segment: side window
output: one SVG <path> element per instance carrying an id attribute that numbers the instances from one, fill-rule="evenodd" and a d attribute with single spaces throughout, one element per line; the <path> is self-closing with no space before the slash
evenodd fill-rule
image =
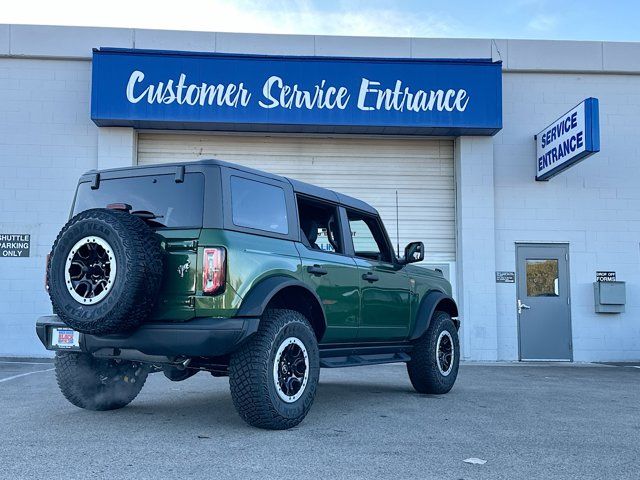
<path id="1" fill-rule="evenodd" d="M 286 203 L 284 190 L 280 187 L 236 176 L 231 176 L 231 191 L 232 221 L 237 226 L 284 234 L 288 234 L 288 224 Z"/>
<path id="2" fill-rule="evenodd" d="M 320 250 L 332 253 L 344 253 L 343 245 L 340 234 L 340 227 L 337 207 L 323 202 L 316 201 L 302 197 L 297 198 L 302 241 L 309 249 Z"/>
<path id="3" fill-rule="evenodd" d="M 390 262 L 392 261 L 389 248 L 385 239 L 383 232 L 375 218 L 357 213 L 352 211 L 347 211 L 348 219 L 354 247 L 355 256 L 379 261 Z"/>

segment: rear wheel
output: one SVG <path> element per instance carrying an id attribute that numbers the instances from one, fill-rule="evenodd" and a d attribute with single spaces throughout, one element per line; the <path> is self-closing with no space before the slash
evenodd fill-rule
<path id="1" fill-rule="evenodd" d="M 140 363 L 126 361 L 98 359 L 88 354 L 71 352 L 56 352 L 55 361 L 55 369 L 56 377 L 60 390 L 68 401 L 79 408 L 98 411 L 118 409 L 124 407 L 134 400 L 143 387 L 148 375 L 148 369 Z"/>
<path id="2" fill-rule="evenodd" d="M 416 342 L 411 355 L 411 359 L 407 364 L 408 373 L 413 386 L 419 393 L 443 394 L 449 392 L 455 383 L 458 371 L 460 354 L 459 341 L 457 331 L 450 316 L 446 312 L 436 311 L 427 330 Z"/>
<path id="3" fill-rule="evenodd" d="M 239 414 L 251 426 L 268 429 L 287 429 L 299 424 L 306 416 L 314 399 L 319 376 L 319 354 L 315 333 L 304 316 L 296 311 L 279 309 L 267 311 L 263 316 L 258 332 L 236 352 L 232 355 L 229 368 L 229 377 L 232 399 Z"/>

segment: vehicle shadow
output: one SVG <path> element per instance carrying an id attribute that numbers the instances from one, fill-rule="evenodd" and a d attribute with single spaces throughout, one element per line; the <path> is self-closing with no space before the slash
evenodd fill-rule
<path id="1" fill-rule="evenodd" d="M 73 423 L 88 429 L 99 427 L 107 418 L 111 428 L 126 430 L 133 424 L 138 425 L 142 423 L 145 429 L 186 432 L 197 435 L 201 432 L 208 432 L 214 434 L 226 428 L 256 430 L 246 425 L 235 410 L 228 387 L 228 380 L 224 378 L 208 379 L 195 377 L 184 382 L 174 384 L 159 378 L 149 390 L 144 389 L 138 399 L 124 409 L 107 412 L 99 412 L 71 409 L 56 413 L 55 421 L 67 426 L 73 417 Z M 373 379 L 356 381 L 329 379 L 325 380 L 321 378 L 312 410 L 316 422 L 324 423 L 323 418 L 333 418 L 337 415 L 347 412 L 371 408 L 377 411 L 392 411 L 407 395 L 418 396 L 408 382 L 400 384 L 378 383 Z M 424 395 L 423 397 L 440 397 L 436 395 Z"/>

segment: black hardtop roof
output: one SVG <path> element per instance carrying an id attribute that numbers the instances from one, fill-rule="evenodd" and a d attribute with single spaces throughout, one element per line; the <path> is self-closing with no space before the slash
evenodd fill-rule
<path id="1" fill-rule="evenodd" d="M 174 169 L 178 167 L 196 167 L 217 166 L 235 170 L 252 174 L 283 182 L 287 182 L 292 186 L 294 191 L 301 194 L 318 198 L 377 215 L 377 210 L 367 203 L 363 201 L 338 192 L 290 178 L 255 169 L 238 164 L 215 159 L 206 159 L 203 160 L 146 165 L 115 168 L 114 169 L 92 170 L 85 173 L 84 176 L 93 176 L 96 174 L 106 174 L 122 172 L 135 172 L 138 174 L 143 174 L 148 170 L 156 170 L 160 169 L 165 170 Z"/>

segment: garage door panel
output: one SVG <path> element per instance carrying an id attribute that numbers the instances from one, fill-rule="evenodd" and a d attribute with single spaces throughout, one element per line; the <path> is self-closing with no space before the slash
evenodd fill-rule
<path id="1" fill-rule="evenodd" d="M 425 175 L 423 179 L 417 174 L 410 176 L 394 175 L 390 171 L 385 173 L 381 173 L 377 175 L 365 175 L 361 173 L 357 174 L 358 179 L 367 179 L 369 184 L 375 182 L 373 188 L 399 189 L 408 189 L 419 190 L 426 194 L 428 191 L 445 189 L 451 190 L 450 186 L 446 185 L 448 178 L 444 176 L 432 177 Z M 325 182 L 329 182 L 337 188 L 338 185 L 346 185 L 354 190 L 353 171 L 347 175 L 340 176 L 333 172 L 318 172 L 314 173 L 308 171 L 299 173 L 306 176 L 311 175 Z M 366 182 L 362 181 L 357 184 L 359 189 L 368 188 L 363 186 Z M 366 168 L 363 164 L 360 168 Z"/>
<path id="2" fill-rule="evenodd" d="M 443 159 L 404 160 L 399 165 L 397 157 L 385 157 L 376 159 L 369 157 L 357 157 L 345 156 L 326 158 L 317 156 L 293 155 L 288 158 L 272 153 L 268 155 L 260 155 L 257 159 L 257 154 L 243 153 L 228 153 L 212 151 L 213 152 L 200 153 L 188 151 L 176 155 L 166 151 L 160 152 L 146 151 L 147 155 L 154 155 L 156 159 L 165 159 L 169 161 L 214 158 L 224 158 L 225 160 L 250 166 L 262 166 L 263 170 L 271 166 L 271 171 L 284 168 L 290 173 L 309 174 L 309 167 L 313 167 L 320 162 L 325 170 L 321 172 L 314 172 L 318 175 L 325 175 L 331 177 L 337 174 L 353 174 L 353 161 L 361 158 L 366 159 L 369 167 L 368 171 L 361 171 L 359 175 L 379 177 L 381 173 L 386 173 L 393 168 L 393 178 L 403 176 L 408 181 L 412 181 L 418 184 L 419 180 L 415 178 L 418 171 L 421 179 L 426 175 L 430 177 L 446 176 L 450 177 L 454 174 L 450 165 L 443 164 Z"/>
<path id="3" fill-rule="evenodd" d="M 408 138 L 400 140 L 390 140 L 365 137 L 361 139 L 343 138 L 338 141 L 334 138 L 314 137 L 255 136 L 249 135 L 210 135 L 203 137 L 199 134 L 171 134 L 167 133 L 157 134 L 151 133 L 140 136 L 156 135 L 163 136 L 162 145 L 148 145 L 149 151 L 164 151 L 167 146 L 174 145 L 184 150 L 186 146 L 191 153 L 199 153 L 204 150 L 210 153 L 233 154 L 245 153 L 258 154 L 268 153 L 274 155 L 317 155 L 323 157 L 342 156 L 347 155 L 357 157 L 388 157 L 397 158 L 398 143 L 402 144 L 402 152 L 404 158 L 429 156 L 437 158 L 441 155 L 448 158 L 453 156 L 452 144 L 451 140 L 429 140 Z M 243 150 L 237 150 L 241 144 Z M 189 143 L 188 147 L 185 142 Z"/>
<path id="4" fill-rule="evenodd" d="M 192 133 L 183 134 L 167 133 L 140 133 L 138 140 L 138 164 L 148 164 L 216 158 L 283 175 L 328 188 L 364 200 L 378 209 L 395 247 L 396 243 L 396 191 L 398 191 L 400 247 L 411 241 L 423 241 L 426 246 L 426 260 L 434 262 L 455 261 L 455 194 L 453 157 L 454 149 L 452 140 L 415 138 L 347 138 L 268 136 Z"/>
<path id="5" fill-rule="evenodd" d="M 453 207 L 452 202 L 456 194 L 452 190 L 441 188 L 436 188 L 441 185 L 436 184 L 431 188 L 424 187 L 411 189 L 401 187 L 396 183 L 392 188 L 383 188 L 378 187 L 379 191 L 375 193 L 375 197 L 381 203 L 389 202 L 395 205 L 396 189 L 398 192 L 398 202 L 400 206 L 419 206 L 436 203 L 439 205 L 443 202 L 447 202 L 447 206 Z M 371 195 L 371 190 L 366 188 L 353 188 L 351 183 L 343 182 L 342 185 L 349 186 L 352 194 L 356 193 Z M 335 182 L 331 183 L 335 186 L 341 183 Z"/>

